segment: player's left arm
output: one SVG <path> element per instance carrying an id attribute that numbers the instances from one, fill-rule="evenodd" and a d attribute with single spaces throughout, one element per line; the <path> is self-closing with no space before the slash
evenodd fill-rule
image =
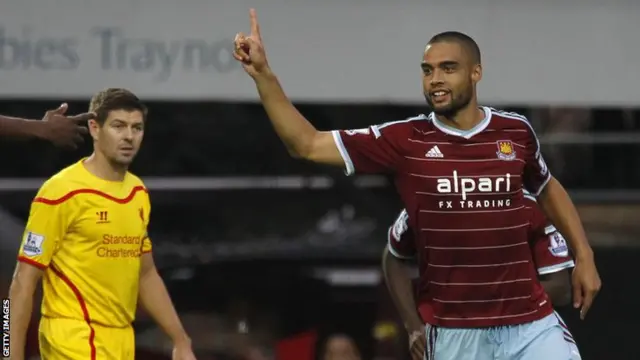
<path id="1" fill-rule="evenodd" d="M 553 225 L 549 223 L 546 217 L 538 205 L 535 197 L 523 189 L 525 200 L 528 204 L 531 211 L 530 221 L 532 230 L 530 242 L 533 260 L 539 275 L 538 277 L 541 284 L 554 306 L 564 306 L 570 303 L 571 299 L 571 294 L 570 271 L 575 265 L 564 238 Z"/>
<path id="2" fill-rule="evenodd" d="M 173 354 L 173 359 L 188 360 L 195 359 L 191 346 L 191 340 L 187 334 L 180 320 L 164 282 L 157 271 L 152 252 L 152 244 L 147 232 L 145 233 L 140 250 L 141 254 L 141 261 L 138 299 L 141 306 L 154 320 L 158 325 L 171 339 L 174 345 Z M 146 194 L 145 204 L 142 215 L 145 228 L 148 228 L 151 209 L 150 200 Z M 145 217 L 144 209 L 148 210 Z"/>
<path id="3" fill-rule="evenodd" d="M 552 176 L 540 151 L 540 145 L 534 130 L 530 128 L 530 135 L 525 146 L 525 167 L 523 177 L 525 187 L 537 196 L 538 203 L 549 219 L 567 239 L 575 257 L 576 263 L 576 270 L 573 275 L 574 307 L 582 306 L 581 316 L 585 315 L 601 286 L 601 281 L 595 265 L 593 251 L 587 240 L 587 238 L 575 205 L 560 182 Z"/>
<path id="4" fill-rule="evenodd" d="M 417 253 L 412 230 L 409 227 L 407 210 L 403 209 L 392 226 L 389 228 L 388 235 L 387 246 L 382 256 L 382 268 L 384 277 L 387 287 L 395 306 L 401 317 L 409 334 L 423 330 L 424 324 L 417 311 L 412 282 L 409 269 L 406 260 L 416 259 Z"/>
<path id="5" fill-rule="evenodd" d="M 149 251 L 141 254 L 141 263 L 139 293 L 139 302 L 143 308 L 172 340 L 175 348 L 184 348 L 191 349 L 191 341 L 186 332 L 180 320 L 164 283 L 158 272 L 153 259 L 152 253 Z"/>
<path id="6" fill-rule="evenodd" d="M 576 265 L 568 249 L 564 238 L 552 224 L 544 227 L 533 243 L 533 258 L 539 275 L 539 279 L 541 284 L 551 300 L 553 306 L 567 306 L 571 301 L 571 293 L 570 270 Z M 536 207 L 535 212 L 542 213 Z"/>
<path id="7" fill-rule="evenodd" d="M 546 215 L 551 221 L 567 239 L 572 251 L 578 260 L 589 261 L 593 262 L 593 251 L 587 239 L 585 231 L 575 206 L 564 187 L 558 180 L 551 176 L 547 184 L 538 195 L 538 202 Z"/>

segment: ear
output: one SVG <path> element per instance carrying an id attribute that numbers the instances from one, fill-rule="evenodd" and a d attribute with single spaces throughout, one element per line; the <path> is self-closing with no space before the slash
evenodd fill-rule
<path id="1" fill-rule="evenodd" d="M 478 83 L 482 78 L 482 65 L 480 64 L 475 64 L 472 70 L 471 77 L 474 84 Z"/>
<path id="2" fill-rule="evenodd" d="M 92 119 L 88 121 L 88 126 L 90 134 L 93 140 L 96 141 L 98 140 L 98 137 L 101 130 L 101 125 L 96 121 Z"/>

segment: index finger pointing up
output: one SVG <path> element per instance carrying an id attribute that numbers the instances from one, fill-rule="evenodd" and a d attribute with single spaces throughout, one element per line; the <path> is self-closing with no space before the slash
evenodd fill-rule
<path id="1" fill-rule="evenodd" d="M 251 33 L 251 35 L 256 37 L 261 40 L 260 29 L 257 18 L 257 13 L 255 9 L 251 7 L 250 12 Z"/>

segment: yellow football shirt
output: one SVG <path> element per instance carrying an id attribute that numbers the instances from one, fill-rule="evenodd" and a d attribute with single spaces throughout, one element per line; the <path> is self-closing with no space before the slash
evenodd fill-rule
<path id="1" fill-rule="evenodd" d="M 114 327 L 127 327 L 134 321 L 137 303 L 141 254 L 151 251 L 151 241 L 146 235 L 150 212 L 150 203 L 147 191 L 142 181 L 128 172 L 123 182 L 109 181 L 96 177 L 85 168 L 83 160 L 60 171 L 44 183 L 32 203 L 18 260 L 44 269 L 42 313 L 44 317 L 74 319 Z"/>

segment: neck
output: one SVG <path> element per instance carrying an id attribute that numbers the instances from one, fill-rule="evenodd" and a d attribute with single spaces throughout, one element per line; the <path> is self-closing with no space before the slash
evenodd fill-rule
<path id="1" fill-rule="evenodd" d="M 460 110 L 451 116 L 441 115 L 436 115 L 437 119 L 443 123 L 449 126 L 462 130 L 470 130 L 483 120 L 485 117 L 484 111 L 478 107 L 477 101 L 473 100 L 464 108 Z"/>
<path id="2" fill-rule="evenodd" d="M 84 165 L 89 172 L 102 179 L 110 181 L 123 181 L 126 175 L 127 169 L 125 166 L 118 165 L 111 162 L 105 157 L 100 153 L 95 151 L 90 157 L 85 160 Z"/>

